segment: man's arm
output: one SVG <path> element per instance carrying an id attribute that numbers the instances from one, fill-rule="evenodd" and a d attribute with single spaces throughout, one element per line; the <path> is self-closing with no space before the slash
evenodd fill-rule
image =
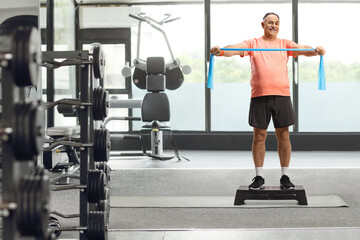
<path id="1" fill-rule="evenodd" d="M 306 51 L 295 51 L 293 52 L 293 56 L 296 57 L 301 55 L 310 57 L 313 56 L 321 55 L 325 55 L 326 52 L 324 48 L 320 46 L 318 46 L 314 52 L 314 50 Z M 294 48 L 297 49 L 313 49 L 315 48 L 305 45 L 303 45 L 295 44 Z"/>
<path id="2" fill-rule="evenodd" d="M 215 46 L 210 49 L 210 53 L 214 55 L 219 56 L 230 57 L 236 55 L 244 56 L 244 51 L 223 51 L 223 55 L 222 52 L 222 51 L 219 46 Z M 223 47 L 226 48 L 244 48 L 244 46 L 240 43 L 238 44 L 230 45 Z"/>

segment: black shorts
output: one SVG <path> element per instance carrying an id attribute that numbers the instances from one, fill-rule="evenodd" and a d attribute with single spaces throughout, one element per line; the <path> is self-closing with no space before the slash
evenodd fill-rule
<path id="1" fill-rule="evenodd" d="M 264 96 L 260 97 L 256 97 L 251 99 L 249 115 L 249 124 L 250 126 L 262 129 L 267 129 L 270 122 L 271 116 L 273 119 L 273 123 L 275 128 L 281 128 L 293 125 L 295 122 L 294 112 L 292 107 L 291 98 L 288 96 Z"/>

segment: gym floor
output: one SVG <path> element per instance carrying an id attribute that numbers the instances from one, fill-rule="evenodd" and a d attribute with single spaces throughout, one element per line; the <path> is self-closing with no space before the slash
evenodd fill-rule
<path id="1" fill-rule="evenodd" d="M 109 239 L 141 240 L 204 239 L 210 240 L 217 239 L 231 240 L 236 239 L 336 239 L 358 239 L 360 232 L 359 218 L 360 214 L 360 185 L 358 178 L 360 173 L 359 152 L 293 152 L 289 174 L 293 182 L 297 185 L 303 185 L 308 196 L 339 195 L 350 207 L 328 208 L 254 208 L 250 209 L 230 208 L 132 208 L 112 207 L 110 212 L 109 233 Z M 254 174 L 251 152 L 245 151 L 181 151 L 180 154 L 192 161 L 183 160 L 180 162 L 175 159 L 167 161 L 162 161 L 139 157 L 120 157 L 112 156 L 108 164 L 111 168 L 110 196 L 136 196 L 140 198 L 145 196 L 234 196 L 239 185 L 249 185 Z M 53 192 L 51 202 L 52 209 L 60 210 L 66 213 L 73 213 L 78 211 L 78 207 L 74 203 L 73 199 L 78 197 L 77 191 L 67 191 L 63 193 Z M 280 175 L 279 162 L 277 152 L 267 152 L 266 156 L 264 176 L 268 185 L 278 185 Z M 78 234 L 74 232 L 63 232 L 59 239 L 78 239 Z M 66 219 L 58 218 L 63 226 L 77 225 L 77 219 Z"/>

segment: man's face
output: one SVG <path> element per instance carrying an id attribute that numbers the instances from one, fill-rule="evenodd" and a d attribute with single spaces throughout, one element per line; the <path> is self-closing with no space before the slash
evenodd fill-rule
<path id="1" fill-rule="evenodd" d="M 275 15 L 272 14 L 268 15 L 262 23 L 261 23 L 264 30 L 264 32 L 265 36 L 272 37 L 276 37 L 279 31 L 279 27 L 280 23 L 278 17 Z"/>

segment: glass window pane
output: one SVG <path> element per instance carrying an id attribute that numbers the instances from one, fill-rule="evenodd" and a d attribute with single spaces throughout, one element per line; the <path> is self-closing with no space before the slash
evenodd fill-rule
<path id="1" fill-rule="evenodd" d="M 106 126 L 106 128 L 110 130 L 111 132 L 116 131 L 129 131 L 129 123 L 128 121 L 120 120 L 112 120 L 114 121 L 110 121 Z M 116 116 L 117 117 L 127 117 L 128 115 L 128 109 L 122 108 L 109 108 L 108 114 L 108 118 Z M 110 95 L 110 99 L 112 99 L 123 100 L 128 99 L 128 95 L 124 94 L 118 94 L 114 95 Z"/>
<path id="2" fill-rule="evenodd" d="M 104 87 L 107 89 L 125 89 L 125 77 L 121 74 L 121 70 L 125 65 L 125 44 L 101 44 L 104 52 L 106 61 L 105 68 Z M 83 50 L 90 50 L 91 44 L 83 44 Z"/>
<path id="3" fill-rule="evenodd" d="M 354 46 L 358 46 L 358 34 L 356 30 L 348 31 L 351 29 L 357 29 L 358 15 L 360 8 L 360 4 L 339 3 L 315 4 L 301 3 L 299 6 L 299 36 L 302 44 L 306 44 L 314 47 L 319 46 L 323 46 L 327 52 L 324 58 L 326 81 L 326 91 L 321 91 L 317 90 L 317 86 L 319 62 L 319 57 L 300 57 L 299 86 L 299 131 L 332 132 L 359 132 L 360 111 L 358 111 L 360 104 L 360 76 L 359 72 L 360 66 L 360 62 L 358 58 L 360 50 Z M 318 11 L 318 9 L 326 9 L 326 11 Z"/>
<path id="4" fill-rule="evenodd" d="M 204 23 L 203 4 L 197 5 L 141 6 L 141 12 L 143 12 L 157 20 L 161 20 L 165 18 L 166 13 L 172 14 L 170 18 L 181 17 L 180 19 L 175 21 L 164 24 L 163 28 L 169 41 L 174 57 L 180 60 L 182 65 L 190 65 L 193 72 L 189 75 L 184 75 L 184 82 L 181 87 L 175 90 L 166 90 L 171 106 L 171 127 L 175 130 L 199 130 L 203 131 L 205 128 L 205 99 L 204 80 L 205 76 L 204 71 Z M 140 54 L 140 59 L 145 59 L 150 56 L 163 56 L 167 64 L 172 58 L 165 39 L 161 32 L 153 28 L 147 24 L 143 22 L 141 31 Z M 137 40 L 138 28 L 133 26 L 131 37 L 133 58 L 137 57 Z M 143 98 L 146 91 L 139 89 L 133 84 L 133 98 Z M 134 109 L 134 115 L 139 114 L 139 109 Z M 134 130 L 142 126 L 134 124 Z"/>
<path id="5" fill-rule="evenodd" d="M 214 90 L 211 91 L 211 129 L 214 131 L 252 131 L 252 127 L 248 126 L 248 117 L 251 92 L 250 83 L 251 70 L 249 57 L 240 58 L 238 55 L 230 58 L 219 57 L 215 57 L 214 72 Z M 277 38 L 292 39 L 292 31 L 291 0 L 289 3 L 283 4 L 211 4 L 211 46 L 217 46 L 224 47 L 232 44 L 236 44 L 248 39 L 263 37 L 263 29 L 261 26 L 262 19 L 265 13 L 275 11 L 280 17 L 280 30 Z M 291 73 L 292 58 L 289 58 L 288 67 L 290 86 L 292 89 L 292 77 Z M 271 121 L 268 131 L 275 131 Z"/>

